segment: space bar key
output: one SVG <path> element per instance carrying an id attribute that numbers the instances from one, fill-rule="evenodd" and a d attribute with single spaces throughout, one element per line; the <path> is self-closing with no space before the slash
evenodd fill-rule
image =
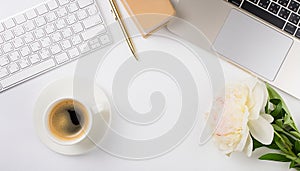
<path id="1" fill-rule="evenodd" d="M 32 66 L 29 68 L 24 70 L 19 73 L 18 73 L 0 81 L 1 85 L 2 83 L 3 88 L 6 88 L 15 84 L 30 77 L 40 73 L 55 66 L 55 62 L 51 59 L 46 61 L 45 61 L 37 65 Z"/>

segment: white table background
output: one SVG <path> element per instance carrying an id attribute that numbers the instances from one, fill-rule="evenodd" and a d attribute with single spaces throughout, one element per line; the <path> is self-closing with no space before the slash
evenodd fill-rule
<path id="1" fill-rule="evenodd" d="M 6 171 L 13 170 L 46 170 L 90 170 L 121 171 L 128 170 L 132 171 L 149 170 L 192 170 L 242 170 L 246 171 L 259 170 L 268 170 L 277 171 L 288 170 L 288 164 L 276 163 L 256 160 L 262 153 L 261 151 L 255 152 L 252 158 L 248 158 L 242 154 L 234 154 L 230 159 L 217 150 L 212 141 L 203 146 L 199 145 L 200 128 L 197 124 L 190 135 L 176 148 L 172 151 L 160 157 L 149 160 L 138 161 L 121 159 L 110 155 L 99 149 L 97 149 L 85 155 L 73 157 L 63 156 L 52 152 L 41 143 L 36 135 L 33 120 L 33 109 L 39 93 L 50 81 L 67 76 L 72 75 L 76 63 L 71 63 L 59 69 L 46 74 L 4 93 L 0 94 L 0 114 L 1 118 L 0 127 L 0 170 Z M 41 2 L 41 0 L 0 0 L 0 18 L 2 19 L 21 11 Z M 224 70 L 226 81 L 237 81 L 249 77 L 249 75 L 225 62 L 221 61 Z M 300 105 L 299 101 L 286 94 L 281 93 L 285 99 L 299 127 L 300 125 Z M 98 0 L 106 19 L 109 23 L 113 21 L 110 11 L 108 1 L 104 0 Z"/>

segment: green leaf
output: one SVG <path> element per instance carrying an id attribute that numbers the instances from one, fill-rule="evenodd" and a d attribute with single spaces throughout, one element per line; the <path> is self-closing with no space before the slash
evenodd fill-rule
<path id="1" fill-rule="evenodd" d="M 296 154 L 298 154 L 299 155 L 300 151 L 300 140 L 299 139 L 295 141 L 294 149 L 295 149 Z M 299 157 L 299 156 L 298 156 L 298 157 Z"/>
<path id="2" fill-rule="evenodd" d="M 295 167 L 296 166 L 295 161 L 292 161 L 290 165 L 290 169 Z"/>
<path id="3" fill-rule="evenodd" d="M 253 141 L 253 151 L 254 151 L 259 148 L 263 147 L 264 145 L 255 139 L 253 138 L 252 137 Z"/>
<path id="4" fill-rule="evenodd" d="M 286 111 L 284 112 L 290 113 L 288 109 L 286 104 L 284 102 L 281 96 L 268 84 L 266 84 L 267 90 L 268 90 L 269 98 L 272 99 L 280 99 L 282 103 L 282 108 Z"/>
<path id="5" fill-rule="evenodd" d="M 284 127 L 283 122 L 284 122 L 283 119 L 277 119 L 276 121 L 275 119 L 275 124 L 279 126 L 281 128 L 283 128 Z"/>
<path id="6" fill-rule="evenodd" d="M 274 140 L 277 146 L 278 146 L 281 151 L 287 154 L 291 153 L 290 152 L 289 150 L 290 150 L 287 144 L 285 144 L 284 139 L 280 136 L 282 135 L 279 135 L 278 133 L 274 135 L 276 135 L 274 138 Z"/>
<path id="7" fill-rule="evenodd" d="M 283 137 L 284 142 L 289 149 L 292 149 L 294 145 L 292 144 L 288 137 L 283 134 L 281 134 L 282 139 Z"/>
<path id="8" fill-rule="evenodd" d="M 274 105 L 276 106 L 280 104 L 281 102 L 281 100 L 279 99 L 277 99 L 273 98 L 275 99 L 270 99 L 270 102 Z"/>
<path id="9" fill-rule="evenodd" d="M 274 153 L 268 153 L 270 154 L 266 154 L 260 157 L 259 159 L 262 160 L 279 161 L 277 162 L 288 162 L 292 161 L 285 156 L 285 155 Z"/>
<path id="10" fill-rule="evenodd" d="M 267 148 L 276 150 L 280 150 L 280 149 L 276 144 L 274 140 L 270 145 L 267 146 Z"/>
<path id="11" fill-rule="evenodd" d="M 290 128 L 295 129 L 293 130 L 297 130 L 295 123 L 290 115 L 285 115 L 284 118 L 284 123 L 283 123 L 287 131 L 291 131 Z"/>
<path id="12" fill-rule="evenodd" d="M 277 119 L 278 118 L 282 118 L 283 117 L 283 113 L 282 110 L 283 110 L 282 106 L 282 102 L 281 102 L 277 105 L 275 105 L 275 109 L 270 113 L 273 117 Z"/>
<path id="13" fill-rule="evenodd" d="M 295 138 L 300 139 L 300 133 L 296 131 L 290 131 L 290 135 L 291 133 Z"/>
<path id="14" fill-rule="evenodd" d="M 275 131 L 281 132 L 285 132 L 283 131 L 285 130 L 276 124 L 272 124 L 273 127 Z"/>
<path id="15" fill-rule="evenodd" d="M 287 115 L 285 115 L 284 118 L 284 125 L 289 125 L 294 123 L 292 119 L 291 120 L 291 116 Z"/>
<path id="16" fill-rule="evenodd" d="M 270 102 L 268 100 L 267 103 L 265 107 L 265 113 L 269 114 L 271 112 L 270 109 Z"/>

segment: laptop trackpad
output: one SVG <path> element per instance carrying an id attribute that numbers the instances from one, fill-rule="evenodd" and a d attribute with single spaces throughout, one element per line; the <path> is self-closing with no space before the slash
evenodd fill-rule
<path id="1" fill-rule="evenodd" d="M 275 78 L 290 48 L 293 43 L 292 39 L 269 27 L 242 13 L 236 10 L 232 10 L 229 15 L 223 27 L 214 43 L 214 47 L 217 52 L 235 63 L 269 80 L 273 81 Z"/>

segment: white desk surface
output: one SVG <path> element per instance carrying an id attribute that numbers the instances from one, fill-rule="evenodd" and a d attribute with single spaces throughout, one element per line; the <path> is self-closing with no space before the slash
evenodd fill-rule
<path id="1" fill-rule="evenodd" d="M 66 66 L 30 81 L 0 95 L 1 116 L 0 131 L 0 170 L 6 171 L 13 170 L 63 170 L 90 170 L 121 171 L 128 170 L 132 171 L 149 170 L 194 170 L 242 170 L 246 171 L 259 170 L 268 170 L 277 171 L 288 170 L 288 164 L 266 162 L 257 160 L 261 152 L 254 153 L 253 158 L 248 158 L 242 154 L 234 154 L 230 159 L 218 151 L 211 141 L 202 147 L 198 145 L 200 132 L 199 126 L 197 124 L 185 141 L 172 151 L 160 157 L 149 160 L 136 161 L 117 158 L 106 153 L 99 149 L 97 149 L 85 155 L 75 157 L 71 157 L 59 155 L 51 151 L 40 142 L 35 132 L 32 113 L 35 103 L 40 91 L 48 84 L 49 80 L 53 80 L 61 77 L 62 78 L 72 74 L 75 67 L 75 63 L 71 63 Z M 2 19 L 41 2 L 41 0 L 0 0 L 0 18 Z M 249 76 L 248 74 L 222 61 L 221 60 L 224 70 L 226 81 L 233 81 L 243 79 Z M 299 101 L 283 93 L 282 93 L 298 125 L 300 126 L 300 105 Z M 112 21 L 109 5 L 107 0 L 99 0 L 102 10 L 108 22 Z"/>

